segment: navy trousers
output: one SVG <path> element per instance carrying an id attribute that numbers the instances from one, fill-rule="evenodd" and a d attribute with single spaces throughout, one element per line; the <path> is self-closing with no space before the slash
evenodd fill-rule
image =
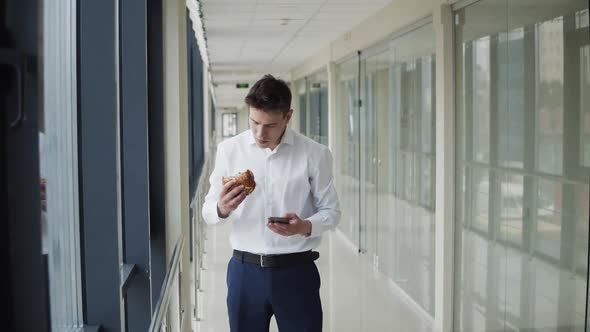
<path id="1" fill-rule="evenodd" d="M 318 270 L 314 262 L 286 267 L 270 268 L 242 262 L 238 259 L 231 257 L 227 272 L 227 285 L 228 289 L 227 304 L 231 332 L 269 332 L 270 319 L 274 315 L 280 332 L 320 332 L 322 328 L 322 311 L 319 291 L 320 287 L 320 278 Z"/>

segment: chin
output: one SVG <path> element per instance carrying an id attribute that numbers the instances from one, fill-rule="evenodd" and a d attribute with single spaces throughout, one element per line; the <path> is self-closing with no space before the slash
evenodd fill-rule
<path id="1" fill-rule="evenodd" d="M 261 143 L 257 141 L 256 144 L 258 147 L 265 148 L 269 146 L 269 142 Z"/>

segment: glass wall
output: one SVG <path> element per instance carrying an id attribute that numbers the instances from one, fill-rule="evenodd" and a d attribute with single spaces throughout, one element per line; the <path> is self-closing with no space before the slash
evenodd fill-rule
<path id="1" fill-rule="evenodd" d="M 363 99 L 364 119 L 366 119 L 366 132 L 362 136 L 367 144 L 365 164 L 365 214 L 362 220 L 366 225 L 363 248 L 374 254 L 379 269 L 401 288 L 429 313 L 434 315 L 434 169 L 435 107 L 434 103 L 435 81 L 434 33 L 432 24 L 428 24 L 393 40 L 386 49 L 368 57 L 363 61 L 362 72 L 364 78 Z"/>
<path id="2" fill-rule="evenodd" d="M 529 1 L 483 0 L 455 12 L 455 45 L 457 137 L 455 317 L 455 331 L 558 330 L 583 331 L 586 311 L 589 203 L 589 169 L 588 159 L 590 142 L 589 89 L 589 60 L 588 1 L 571 0 L 535 4 L 536 9 L 532 12 Z"/>
<path id="3" fill-rule="evenodd" d="M 327 145 L 328 143 L 328 82 L 327 71 L 325 70 L 308 77 L 309 119 L 308 135 L 317 142 Z"/>
<path id="4" fill-rule="evenodd" d="M 317 73 L 299 80 L 295 82 L 294 104 L 298 105 L 299 118 L 300 124 L 300 132 L 309 137 L 322 144 L 328 145 L 328 79 L 326 69 Z"/>
<path id="5" fill-rule="evenodd" d="M 429 314 L 434 315 L 434 198 L 435 78 L 434 35 L 432 24 L 428 23 L 385 44 L 379 45 L 367 51 L 359 58 L 355 57 L 337 66 L 336 137 L 340 143 L 335 148 L 337 184 L 343 207 L 343 219 L 340 227 L 383 274 L 404 291 Z"/>
<path id="6" fill-rule="evenodd" d="M 360 179 L 359 166 L 360 160 L 359 155 L 360 151 L 359 146 L 359 94 L 358 57 L 353 57 L 347 61 L 337 65 L 336 73 L 336 94 L 335 135 L 338 142 L 335 146 L 334 156 L 335 178 L 335 183 L 341 203 L 342 215 L 339 227 L 352 241 L 355 245 L 359 246 L 360 194 Z"/>
<path id="7" fill-rule="evenodd" d="M 307 129 L 309 126 L 307 125 L 308 117 L 307 113 L 308 108 L 307 101 L 307 78 L 303 78 L 295 82 L 295 93 L 293 93 L 293 99 L 295 99 L 294 104 L 297 104 L 299 108 L 296 112 L 299 112 L 299 132 L 303 134 L 303 135 L 307 135 Z"/>

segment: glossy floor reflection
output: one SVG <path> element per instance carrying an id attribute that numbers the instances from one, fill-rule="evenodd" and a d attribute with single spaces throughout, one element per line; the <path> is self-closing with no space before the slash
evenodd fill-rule
<path id="1" fill-rule="evenodd" d="M 321 292 L 324 315 L 324 331 L 350 332 L 369 331 L 409 331 L 416 332 L 432 330 L 432 319 L 417 305 L 407 300 L 407 296 L 369 264 L 367 257 L 358 255 L 355 249 L 341 233 L 333 232 L 325 235 L 320 249 L 321 257 L 317 262 L 322 278 Z M 218 227 L 208 227 L 207 232 L 206 252 L 204 258 L 204 270 L 202 274 L 202 291 L 200 295 L 198 312 L 201 321 L 195 323 L 195 331 L 208 332 L 224 332 L 229 331 L 225 301 L 227 293 L 225 281 L 227 264 L 231 251 L 228 240 L 230 224 Z M 274 319 L 271 325 L 271 331 L 278 331 Z"/>

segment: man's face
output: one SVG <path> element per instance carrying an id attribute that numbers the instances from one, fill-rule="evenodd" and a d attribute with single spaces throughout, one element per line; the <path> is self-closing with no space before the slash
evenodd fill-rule
<path id="1" fill-rule="evenodd" d="M 286 114 L 282 112 L 265 112 L 256 108 L 250 107 L 249 114 L 249 121 L 251 129 L 257 145 L 262 148 L 267 148 L 274 149 L 280 142 L 282 136 L 291 118 L 293 110 L 289 110 Z"/>

